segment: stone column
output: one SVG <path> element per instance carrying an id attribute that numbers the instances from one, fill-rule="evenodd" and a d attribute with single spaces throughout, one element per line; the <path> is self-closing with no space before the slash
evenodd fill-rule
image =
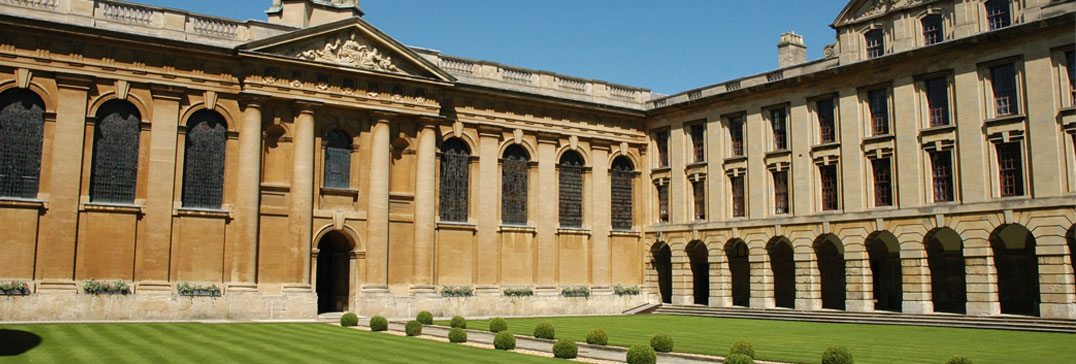
<path id="1" fill-rule="evenodd" d="M 262 142 L 262 107 L 265 100 L 254 98 L 245 98 L 242 105 L 243 113 L 239 128 L 237 187 L 235 210 L 236 235 L 227 248 L 226 260 L 227 274 L 226 280 L 229 286 L 229 291 L 239 288 L 249 289 L 255 288 L 260 217 L 259 213 L 260 197 Z"/>
<path id="2" fill-rule="evenodd" d="M 387 290 L 388 258 L 388 231 L 390 160 L 390 118 L 394 115 L 390 113 L 377 112 L 372 115 L 372 136 L 369 169 L 369 184 L 367 218 L 367 275 L 364 290 L 372 292 L 382 292 Z"/>
<path id="3" fill-rule="evenodd" d="M 1062 226 L 1046 226 L 1034 228 L 1036 235 L 1036 254 L 1038 258 L 1039 287 L 1041 301 L 1039 309 L 1041 317 L 1056 319 L 1076 319 L 1076 288 L 1073 284 L 1073 268 L 1070 262 L 1071 257 L 1068 253 L 1065 237 L 1066 229 Z"/>
<path id="4" fill-rule="evenodd" d="M 918 234 L 909 234 L 897 236 L 902 245 L 900 253 L 902 268 L 902 313 L 929 313 L 934 312 L 932 298 L 932 284 L 929 267 L 928 258 L 922 239 L 924 235 Z"/>
<path id="5" fill-rule="evenodd" d="M 137 245 L 135 276 L 140 292 L 155 291 L 166 293 L 171 293 L 169 282 L 169 262 L 172 232 L 173 212 L 176 191 L 174 191 L 177 162 L 177 132 L 179 121 L 179 103 L 184 90 L 180 88 L 154 85 L 152 89 L 153 102 L 152 131 L 150 138 L 150 148 L 146 207 L 145 226 L 146 235 L 143 243 Z"/>
<path id="6" fill-rule="evenodd" d="M 997 273 L 994 263 L 993 252 L 989 245 L 988 236 L 983 230 L 975 230 L 970 233 L 982 233 L 982 236 L 971 236 L 965 231 L 964 250 L 967 296 L 966 311 L 968 315 L 1000 315 L 1000 303 L 999 299 Z"/>
<path id="7" fill-rule="evenodd" d="M 414 257 L 414 275 L 413 282 L 417 288 L 431 289 L 433 282 L 433 262 L 436 216 L 435 218 L 436 194 L 436 151 L 437 137 L 435 120 L 429 119 L 422 119 L 424 123 L 418 137 L 416 183 L 414 204 L 415 208 Z"/>
<path id="8" fill-rule="evenodd" d="M 295 105 L 298 113 L 293 126 L 293 165 L 292 180 L 290 188 L 289 225 L 288 230 L 290 239 L 294 244 L 298 244 L 300 248 L 302 264 L 301 283 L 310 284 L 310 262 L 312 238 L 312 213 L 314 193 L 314 153 L 315 147 L 314 124 L 314 108 L 318 105 L 310 103 L 302 102 Z"/>
<path id="9" fill-rule="evenodd" d="M 773 286 L 774 280 L 768 252 L 765 248 L 766 240 L 750 241 L 747 246 L 751 247 L 749 255 L 750 283 L 750 294 L 749 307 L 754 308 L 767 309 L 775 307 L 774 289 Z"/>
<path id="10" fill-rule="evenodd" d="M 845 255 L 846 293 L 846 310 L 859 312 L 874 311 L 873 283 L 868 252 L 862 250 L 854 251 L 846 251 Z M 863 242 L 864 238 L 856 236 L 842 239 L 846 246 L 863 247 Z"/>
<path id="11" fill-rule="evenodd" d="M 590 205 L 591 227 L 593 231 L 592 239 L 592 285 L 598 287 L 610 287 L 612 283 L 612 258 L 610 246 L 611 212 L 611 193 L 610 176 L 608 170 L 610 162 L 608 145 L 592 145 L 591 154 L 591 192 L 588 196 L 592 202 Z"/>

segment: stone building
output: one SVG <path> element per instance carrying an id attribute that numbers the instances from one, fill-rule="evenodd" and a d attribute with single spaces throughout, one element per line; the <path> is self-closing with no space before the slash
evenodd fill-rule
<path id="1" fill-rule="evenodd" d="M 1074 1 L 1041 0 L 854 0 L 832 23 L 838 37 L 819 60 L 807 61 L 803 38 L 789 32 L 780 38 L 780 69 L 670 96 L 655 95 L 646 89 L 469 59 L 402 45 L 363 20 L 357 1 L 277 0 L 268 11 L 268 22 L 234 20 L 113 0 L 10 0 L 0 3 L 0 276 L 30 283 L 32 294 L 0 298 L 0 320 L 221 318 L 244 319 L 313 318 L 319 313 L 345 310 L 404 318 L 425 309 L 440 315 L 616 313 L 649 302 L 773 308 L 954 312 L 972 315 L 1017 314 L 1076 319 L 1076 288 L 1072 258 L 1076 217 L 1076 110 L 1073 91 Z M 129 295 L 91 295 L 83 290 L 88 280 L 129 283 Z M 220 288 L 221 297 L 190 297 L 176 294 L 181 282 Z M 616 294 L 617 287 L 641 286 L 643 295 Z M 589 298 L 563 294 L 587 286 Z M 533 292 L 533 296 L 508 296 L 513 289 Z"/>

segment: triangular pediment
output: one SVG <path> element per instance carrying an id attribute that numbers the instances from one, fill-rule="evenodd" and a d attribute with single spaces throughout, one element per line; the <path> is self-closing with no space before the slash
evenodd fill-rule
<path id="1" fill-rule="evenodd" d="M 283 34 L 241 45 L 240 50 L 298 60 L 323 63 L 353 68 L 360 70 L 388 73 L 397 75 L 433 79 L 445 82 L 456 81 L 453 77 L 406 46 L 393 39 L 360 18 L 355 17 Z"/>
<path id="2" fill-rule="evenodd" d="M 835 20 L 832 26 L 836 28 L 845 25 L 859 22 L 865 20 L 879 17 L 894 10 L 907 8 L 933 2 L 937 0 L 853 0 L 848 3 Z"/>

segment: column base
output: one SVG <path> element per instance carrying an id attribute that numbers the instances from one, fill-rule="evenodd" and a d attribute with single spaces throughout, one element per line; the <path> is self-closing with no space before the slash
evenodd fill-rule
<path id="1" fill-rule="evenodd" d="M 866 300 L 858 299 L 856 300 L 846 300 L 846 311 L 859 312 L 869 312 L 874 311 L 874 302 L 871 300 Z"/>
<path id="2" fill-rule="evenodd" d="M 967 315 L 976 316 L 985 316 L 1000 315 L 1000 302 L 968 302 L 966 305 L 966 309 Z"/>
<path id="3" fill-rule="evenodd" d="M 687 305 L 694 304 L 694 297 L 691 295 L 674 296 L 672 298 L 672 300 L 673 304 L 680 305 Z"/>
<path id="4" fill-rule="evenodd" d="M 38 283 L 35 293 L 44 294 L 65 294 L 78 293 L 79 288 L 76 282 L 63 280 L 46 280 Z"/>
<path id="5" fill-rule="evenodd" d="M 555 286 L 539 286 L 535 288 L 535 296 L 556 296 L 560 295 L 560 290 Z"/>
<path id="6" fill-rule="evenodd" d="M 313 292 L 311 285 L 306 283 L 283 283 L 281 290 L 282 293 L 309 293 Z"/>
<path id="7" fill-rule="evenodd" d="M 361 289 L 361 292 L 365 294 L 385 294 L 389 293 L 388 285 L 378 284 L 364 284 Z"/>
<path id="8" fill-rule="evenodd" d="M 1040 303 L 1040 316 L 1044 318 L 1055 319 L 1076 319 L 1076 303 L 1066 303 L 1062 304 L 1054 303 Z"/>
<path id="9" fill-rule="evenodd" d="M 226 292 L 232 293 L 247 292 L 258 292 L 258 287 L 257 283 L 241 282 L 230 282 L 224 284 Z"/>
<path id="10" fill-rule="evenodd" d="M 752 297 L 750 300 L 750 308 L 757 309 L 771 309 L 775 307 L 775 299 L 771 297 L 766 297 L 756 298 Z"/>
<path id="11" fill-rule="evenodd" d="M 930 301 L 903 301 L 902 304 L 902 313 L 918 314 L 933 313 L 933 303 Z"/>
<path id="12" fill-rule="evenodd" d="M 795 308 L 798 310 L 813 310 L 811 311 L 821 310 L 822 306 L 821 299 L 809 298 L 811 299 L 803 299 L 797 298 L 795 301 Z"/>
<path id="13" fill-rule="evenodd" d="M 433 295 L 437 294 L 436 287 L 431 285 L 414 285 L 410 287 L 409 292 L 412 295 L 420 296 Z"/>

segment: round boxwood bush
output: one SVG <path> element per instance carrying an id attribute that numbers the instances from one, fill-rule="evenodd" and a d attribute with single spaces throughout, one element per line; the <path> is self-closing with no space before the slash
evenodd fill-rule
<path id="1" fill-rule="evenodd" d="M 745 355 L 753 359 L 755 358 L 755 352 L 752 345 L 748 342 L 743 340 L 739 340 L 733 344 L 730 350 L 730 355 L 735 354 L 740 354 Z"/>
<path id="2" fill-rule="evenodd" d="M 497 333 L 507 330 L 507 324 L 506 320 L 500 317 L 496 317 L 491 320 L 489 324 L 489 331 Z"/>
<path id="3" fill-rule="evenodd" d="M 420 324 L 425 325 L 432 325 L 433 323 L 433 314 L 427 311 L 422 311 L 417 315 L 416 319 Z"/>
<path id="4" fill-rule="evenodd" d="M 462 343 L 467 342 L 467 333 L 464 329 L 460 328 L 452 328 L 448 334 L 448 338 L 450 342 L 455 343 Z"/>
<path id="5" fill-rule="evenodd" d="M 953 356 L 949 358 L 946 364 L 973 364 L 973 362 L 969 359 L 961 355 L 953 355 Z"/>
<path id="6" fill-rule="evenodd" d="M 459 316 L 455 316 L 451 318 L 450 322 L 450 326 L 451 328 L 455 328 L 466 329 L 467 327 L 467 323 L 466 321 L 463 317 Z"/>
<path id="7" fill-rule="evenodd" d="M 423 325 L 419 321 L 415 320 L 410 320 L 405 325 L 405 332 L 407 336 L 416 336 L 421 335 Z"/>
<path id="8" fill-rule="evenodd" d="M 559 339 L 554 345 L 552 350 L 553 350 L 554 357 L 558 358 L 567 359 L 572 359 L 576 358 L 578 353 L 578 349 L 577 345 L 574 341 L 567 339 Z"/>
<path id="9" fill-rule="evenodd" d="M 649 346 L 640 344 L 630 346 L 626 354 L 626 364 L 656 364 L 656 354 L 653 348 Z"/>
<path id="10" fill-rule="evenodd" d="M 370 320 L 370 327 L 372 331 L 386 331 L 388 327 L 388 322 L 386 318 L 382 316 L 373 316 Z"/>
<path id="11" fill-rule="evenodd" d="M 552 324 L 547 322 L 543 322 L 538 324 L 534 330 L 534 337 L 541 339 L 554 339 L 554 334 L 555 332 Z"/>
<path id="12" fill-rule="evenodd" d="M 650 341 L 650 346 L 657 352 L 667 353 L 672 351 L 674 346 L 673 340 L 670 335 L 664 334 L 655 334 Z"/>
<path id="13" fill-rule="evenodd" d="M 852 355 L 846 347 L 838 345 L 828 347 L 822 355 L 822 364 L 850 364 L 854 363 Z"/>
<path id="14" fill-rule="evenodd" d="M 608 336 L 603 330 L 595 329 L 590 331 L 587 335 L 586 340 L 587 344 L 594 345 L 608 345 Z"/>
<path id="15" fill-rule="evenodd" d="M 725 364 L 754 364 L 753 358 L 749 356 L 742 354 L 731 354 L 725 358 L 723 362 Z"/>
<path id="16" fill-rule="evenodd" d="M 510 332 L 506 331 L 501 331 L 497 333 L 494 339 L 494 347 L 499 350 L 511 350 L 515 348 L 516 344 L 516 340 L 514 336 Z"/>
<path id="17" fill-rule="evenodd" d="M 343 314 L 340 319 L 340 325 L 346 327 L 350 327 L 357 326 L 358 322 L 358 318 L 356 314 L 348 312 Z"/>

